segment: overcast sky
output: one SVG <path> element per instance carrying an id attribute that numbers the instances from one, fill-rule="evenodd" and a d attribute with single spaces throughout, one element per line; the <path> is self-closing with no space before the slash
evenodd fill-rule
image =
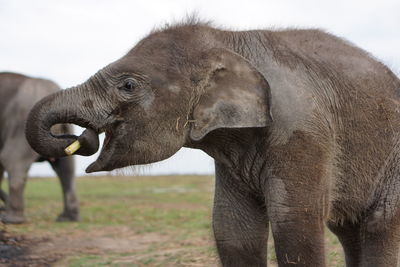
<path id="1" fill-rule="evenodd" d="M 238 30 L 275 27 L 320 28 L 347 39 L 368 51 L 391 67 L 397 75 L 400 71 L 400 1 L 391 0 L 369 1 L 354 0 L 320 1 L 314 0 L 290 1 L 286 0 L 268 1 L 241 1 L 227 0 L 217 1 L 152 0 L 140 1 L 116 0 L 109 1 L 101 0 L 34 0 L 0 0 L 0 71 L 13 71 L 51 79 L 64 88 L 70 87 L 84 81 L 102 67 L 122 56 L 154 27 L 180 20 L 188 14 L 195 12 L 202 18 L 213 21 L 215 25 Z M 170 159 L 150 167 L 140 168 L 139 174 L 198 173 L 213 173 L 213 160 L 200 151 L 185 149 Z M 54 175 L 46 164 L 35 164 L 31 170 L 31 175 Z M 78 174 L 83 174 L 86 167 L 96 156 L 86 158 L 77 156 Z"/>

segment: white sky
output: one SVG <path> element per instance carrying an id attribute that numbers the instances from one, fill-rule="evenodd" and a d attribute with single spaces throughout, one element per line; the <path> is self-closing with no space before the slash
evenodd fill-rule
<path id="1" fill-rule="evenodd" d="M 215 25 L 231 29 L 247 29 L 277 27 L 303 27 L 322 28 L 347 39 L 370 52 L 389 66 L 399 75 L 400 69 L 400 1 L 396 0 L 351 0 L 323 1 L 312 0 L 292 1 L 287 0 L 267 1 L 248 0 L 244 1 L 223 0 L 219 1 L 151 0 L 139 1 L 117 0 L 110 1 L 100 0 L 34 0 L 0 0 L 0 71 L 12 71 L 51 79 L 64 88 L 71 87 L 84 81 L 99 69 L 122 56 L 154 27 L 183 18 L 188 14 L 195 12 L 202 18 L 214 21 Z M 169 160 L 140 169 L 139 174 L 213 173 L 213 160 L 200 151 L 183 149 Z M 31 175 L 54 175 L 46 164 L 35 164 L 30 171 Z M 87 158 L 77 157 L 77 173 L 81 175 L 88 164 L 94 160 L 96 156 Z"/>

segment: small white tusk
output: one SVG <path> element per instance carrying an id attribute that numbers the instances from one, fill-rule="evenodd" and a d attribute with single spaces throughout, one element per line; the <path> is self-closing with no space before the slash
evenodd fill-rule
<path id="1" fill-rule="evenodd" d="M 66 148 L 64 149 L 65 153 L 69 156 L 73 155 L 80 147 L 81 145 L 79 141 L 77 140 L 75 141 Z"/>

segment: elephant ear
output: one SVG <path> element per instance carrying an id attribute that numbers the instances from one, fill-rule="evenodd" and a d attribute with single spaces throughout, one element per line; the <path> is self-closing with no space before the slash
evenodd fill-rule
<path id="1" fill-rule="evenodd" d="M 269 84 L 258 70 L 253 67 L 249 61 L 237 54 L 225 49 L 218 48 L 208 51 L 206 58 L 207 74 L 202 85 L 202 90 L 198 104 L 194 107 L 193 114 L 194 124 L 189 135 L 193 141 L 199 141 L 210 132 L 219 128 L 266 127 L 268 122 L 272 120 L 270 99 L 271 99 Z"/>

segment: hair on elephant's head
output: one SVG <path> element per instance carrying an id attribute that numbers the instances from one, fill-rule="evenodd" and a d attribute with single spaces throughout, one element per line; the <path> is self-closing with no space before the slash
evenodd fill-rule
<path id="1" fill-rule="evenodd" d="M 216 129 L 225 128 L 265 127 L 270 119 L 270 95 L 268 83 L 260 73 L 243 57 L 222 45 L 213 35 L 207 32 L 207 25 L 185 25 L 173 27 L 152 33 L 137 44 L 127 55 L 105 67 L 81 85 L 68 89 L 45 98 L 34 107 L 27 122 L 26 134 L 29 142 L 38 153 L 47 156 L 64 156 L 63 149 L 79 137 L 73 136 L 55 135 L 50 132 L 50 127 L 57 123 L 73 123 L 89 129 L 92 134 L 88 136 L 83 144 L 76 154 L 91 155 L 98 149 L 97 140 L 97 133 L 105 132 L 106 136 L 100 155 L 97 160 L 88 167 L 87 172 L 110 170 L 130 165 L 143 164 L 159 161 L 169 157 L 189 143 L 201 142 L 204 137 Z M 89 143 L 96 144 L 90 147 Z"/>

